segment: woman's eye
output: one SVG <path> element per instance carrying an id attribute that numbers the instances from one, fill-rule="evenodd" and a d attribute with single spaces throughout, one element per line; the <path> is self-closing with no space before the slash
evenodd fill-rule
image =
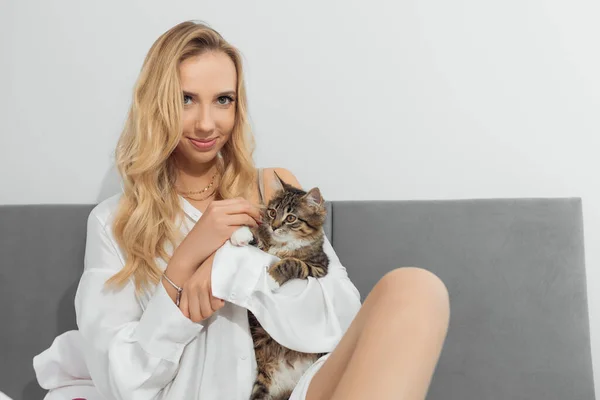
<path id="1" fill-rule="evenodd" d="M 288 215 L 286 218 L 286 222 L 291 223 L 293 223 L 296 219 L 297 218 L 293 215 Z"/>
<path id="2" fill-rule="evenodd" d="M 183 103 L 184 105 L 188 105 L 191 104 L 192 99 L 191 96 L 187 95 L 184 95 L 183 98 Z"/>
<path id="3" fill-rule="evenodd" d="M 219 104 L 220 105 L 228 105 L 233 102 L 233 98 L 229 96 L 220 96 L 217 100 L 217 101 Z"/>
<path id="4" fill-rule="evenodd" d="M 269 209 L 268 212 L 269 217 L 273 219 L 276 217 L 276 211 L 273 209 Z"/>

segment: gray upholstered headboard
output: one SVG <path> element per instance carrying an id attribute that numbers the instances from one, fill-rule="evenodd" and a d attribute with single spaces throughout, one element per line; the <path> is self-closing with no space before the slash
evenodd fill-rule
<path id="1" fill-rule="evenodd" d="M 494 399 L 587 400 L 594 399 L 588 319 L 581 205 L 580 199 L 507 199 L 493 200 L 354 202 L 333 202 L 327 231 L 338 254 L 364 298 L 379 278 L 390 269 L 401 266 L 419 266 L 435 272 L 448 286 L 452 308 L 449 334 L 427 399 L 437 400 Z M 0 206 L 0 390 L 17 399 L 39 399 L 44 395 L 34 380 L 31 358 L 49 346 L 56 335 L 75 327 L 73 299 L 82 266 L 87 216 L 93 205 Z"/>

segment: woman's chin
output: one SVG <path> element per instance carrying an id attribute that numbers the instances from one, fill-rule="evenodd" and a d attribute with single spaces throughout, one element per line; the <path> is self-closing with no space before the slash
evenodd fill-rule
<path id="1" fill-rule="evenodd" d="M 195 154 L 193 158 L 194 163 L 199 164 L 206 164 L 214 162 L 217 156 L 218 152 L 219 151 L 210 151 L 212 152 L 207 152 L 200 154 Z"/>
<path id="2" fill-rule="evenodd" d="M 193 149 L 189 149 L 186 153 L 186 158 L 190 163 L 197 164 L 205 164 L 209 163 L 214 162 L 217 156 L 220 149 L 218 148 L 214 148 L 209 151 L 196 151 Z"/>

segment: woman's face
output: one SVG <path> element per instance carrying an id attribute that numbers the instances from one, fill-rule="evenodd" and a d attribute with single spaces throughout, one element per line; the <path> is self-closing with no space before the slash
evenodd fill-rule
<path id="1" fill-rule="evenodd" d="M 209 52 L 187 59 L 181 63 L 179 70 L 182 89 L 183 112 L 182 116 L 183 134 L 180 142 L 176 150 L 176 155 L 182 164 L 192 167 L 211 162 L 230 137 L 234 126 L 236 110 L 236 97 L 237 77 L 234 63 L 227 55 L 221 52 Z"/>

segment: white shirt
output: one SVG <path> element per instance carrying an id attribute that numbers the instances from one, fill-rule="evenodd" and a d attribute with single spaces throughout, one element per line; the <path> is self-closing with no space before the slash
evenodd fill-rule
<path id="1" fill-rule="evenodd" d="M 205 321 L 196 324 L 184 316 L 168 295 L 162 284 L 157 284 L 152 292 L 137 296 L 132 281 L 119 291 L 105 289 L 105 281 L 124 266 L 124 255 L 112 235 L 112 219 L 118 205 L 119 195 L 100 203 L 91 213 L 88 220 L 84 268 L 75 299 L 77 322 L 83 341 L 84 359 L 95 386 L 106 399 L 204 399 L 245 400 L 249 398 L 256 374 L 256 362 L 247 317 L 247 309 L 253 312 L 262 325 L 274 339 L 290 349 L 309 353 L 332 352 L 360 308 L 360 296 L 327 239 L 323 248 L 330 259 L 329 272 L 325 277 L 291 281 L 274 290 L 266 268 L 279 259 L 252 246 L 234 247 L 229 241 L 215 253 L 211 278 L 213 295 L 226 301 L 225 306 Z M 181 198 L 185 214 L 181 228 L 186 235 L 202 214 L 188 202 Z M 161 260 L 158 264 L 164 268 L 166 264 Z"/>

